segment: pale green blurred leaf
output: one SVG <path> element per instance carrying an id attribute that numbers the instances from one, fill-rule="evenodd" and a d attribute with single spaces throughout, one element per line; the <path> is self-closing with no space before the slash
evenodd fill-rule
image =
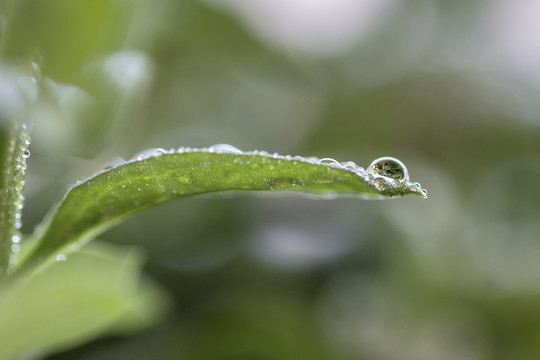
<path id="1" fill-rule="evenodd" d="M 149 280 L 139 278 L 143 258 L 140 252 L 133 248 L 124 248 L 98 243 L 94 243 L 82 251 L 70 254 L 66 261 L 60 261 L 34 276 L 29 278 L 22 277 L 13 282 L 5 283 L 0 293 L 0 359 L 10 359 L 17 355 L 28 356 L 32 354 L 49 353 L 81 344 L 104 333 L 125 333 L 135 331 L 153 324 L 159 319 L 168 304 L 167 297 L 160 288 Z"/>

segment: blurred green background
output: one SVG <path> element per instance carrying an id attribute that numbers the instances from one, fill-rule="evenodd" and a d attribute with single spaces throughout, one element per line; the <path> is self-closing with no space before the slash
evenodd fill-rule
<path id="1" fill-rule="evenodd" d="M 48 359 L 427 359 L 540 359 L 540 40 L 540 3 L 535 0 L 452 1 L 436 0 L 2 0 L 1 8 L 0 116 L 16 113 L 34 124 L 25 195 L 24 232 L 31 232 L 52 204 L 73 184 L 113 162 L 150 147 L 206 146 L 225 142 L 245 150 L 260 149 L 283 154 L 330 157 L 366 166 L 377 156 L 395 156 L 407 164 L 412 179 L 427 188 L 429 199 L 407 198 L 382 202 L 350 200 L 318 201 L 296 197 L 192 197 L 161 206 L 138 215 L 100 237 L 109 243 L 141 246 L 149 257 L 144 271 L 171 294 L 173 308 L 159 325 L 130 335 L 106 336 L 54 355 Z"/>

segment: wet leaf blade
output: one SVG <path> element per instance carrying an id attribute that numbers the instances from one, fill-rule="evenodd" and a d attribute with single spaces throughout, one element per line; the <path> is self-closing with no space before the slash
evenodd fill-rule
<path id="1" fill-rule="evenodd" d="M 18 233 L 18 229 L 20 226 L 20 221 L 22 205 L 22 194 L 26 164 L 25 153 L 28 149 L 29 136 L 26 126 L 14 123 L 9 126 L 0 126 L 0 164 L 1 168 L 0 175 L 0 278 L 6 274 L 9 267 L 9 260 L 12 253 L 12 243 L 13 239 Z"/>
<path id="2" fill-rule="evenodd" d="M 64 250 L 73 243 L 83 243 L 125 218 L 143 210 L 171 200 L 186 196 L 214 192 L 235 190 L 248 191 L 294 191 L 319 196 L 338 196 L 369 197 L 382 196 L 360 176 L 354 172 L 320 163 L 312 163 L 289 158 L 250 153 L 237 154 L 223 153 L 213 153 L 206 151 L 189 151 L 180 153 L 165 154 L 127 163 L 100 173 L 72 188 L 60 203 L 49 215 L 37 235 L 37 243 L 21 268 L 37 264 Z"/>

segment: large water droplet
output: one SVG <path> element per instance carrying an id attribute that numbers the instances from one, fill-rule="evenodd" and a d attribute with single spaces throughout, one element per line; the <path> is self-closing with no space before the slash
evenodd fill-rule
<path id="1" fill-rule="evenodd" d="M 408 171 L 404 164 L 399 160 L 395 158 L 391 157 L 382 157 L 373 161 L 368 168 L 368 173 L 375 177 L 382 176 L 395 180 L 402 182 L 408 182 L 409 178 Z"/>

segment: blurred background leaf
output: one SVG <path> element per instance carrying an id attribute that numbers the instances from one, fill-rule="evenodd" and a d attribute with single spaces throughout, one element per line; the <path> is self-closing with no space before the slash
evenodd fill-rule
<path id="1" fill-rule="evenodd" d="M 274 152 L 333 157 L 366 165 L 377 156 L 397 156 L 431 193 L 427 202 L 412 198 L 386 202 L 324 201 L 264 198 L 191 198 L 152 209 L 104 235 L 106 242 L 142 245 L 150 254 L 146 272 L 170 290 L 176 305 L 168 320 L 153 330 L 130 336 L 109 336 L 50 358 L 167 358 L 292 359 L 305 358 L 352 359 L 540 359 L 539 259 L 540 191 L 534 180 L 540 157 L 540 79 L 539 6 L 537 1 L 350 0 L 158 1 L 7 1 L 2 2 L 2 74 L 21 72 L 36 79 L 39 89 L 38 103 L 19 115 L 35 124 L 27 184 L 23 231 L 29 232 L 68 185 L 93 174 L 118 156 L 126 158 L 147 147 L 205 146 L 228 142 L 242 149 L 263 149 Z M 0 81 L 0 105 L 6 109 L 17 92 Z"/>
<path id="2" fill-rule="evenodd" d="M 148 279 L 139 279 L 139 273 L 142 262 L 142 254 L 134 248 L 124 248 L 96 242 L 90 246 L 49 267 L 44 271 L 26 281 L 4 285 L 0 294 L 0 358 L 30 357 L 83 343 L 100 334 L 120 334 L 129 333 L 155 324 L 168 305 L 166 293 Z"/>

